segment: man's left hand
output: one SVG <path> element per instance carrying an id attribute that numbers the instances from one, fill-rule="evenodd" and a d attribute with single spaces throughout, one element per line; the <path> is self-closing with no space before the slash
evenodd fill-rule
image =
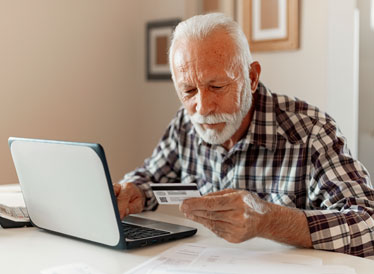
<path id="1" fill-rule="evenodd" d="M 187 218 L 202 224 L 211 230 L 217 235 L 233 243 L 238 243 L 260 235 L 266 214 L 270 209 L 269 203 L 262 200 L 254 193 L 243 190 L 226 189 L 225 190 L 209 194 L 205 196 L 197 198 L 192 198 L 184 200 L 179 209 L 184 213 Z"/>

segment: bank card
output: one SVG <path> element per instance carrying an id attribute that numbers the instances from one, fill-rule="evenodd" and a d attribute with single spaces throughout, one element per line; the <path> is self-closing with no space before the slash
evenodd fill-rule
<path id="1" fill-rule="evenodd" d="M 152 190 L 159 204 L 179 204 L 185 199 L 195 197 L 200 197 L 201 195 L 198 189 L 196 184 L 188 183 L 190 184 L 177 183 L 173 183 L 161 184 L 155 183 L 157 184 L 150 184 Z"/>

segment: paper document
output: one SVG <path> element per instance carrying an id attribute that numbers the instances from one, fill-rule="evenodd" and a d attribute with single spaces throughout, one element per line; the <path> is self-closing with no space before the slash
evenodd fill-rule
<path id="1" fill-rule="evenodd" d="M 12 221 L 19 222 L 28 222 L 30 221 L 27 210 L 25 207 L 13 207 L 2 204 L 0 204 L 0 217 L 2 217 L 8 219 Z"/>
<path id="2" fill-rule="evenodd" d="M 21 193 L 21 189 L 20 184 L 8 184 L 6 185 L 2 185 L 0 189 L 0 193 Z"/>
<path id="3" fill-rule="evenodd" d="M 40 273 L 43 274 L 106 274 L 102 272 L 101 272 L 86 264 L 82 263 L 76 263 L 74 264 L 69 264 L 46 269 L 41 271 Z"/>
<path id="4" fill-rule="evenodd" d="M 173 273 L 180 274 L 224 274 L 233 274 L 246 273 L 266 274 L 270 273 L 285 274 L 313 274 L 317 273 L 322 274 L 356 274 L 355 270 L 349 267 L 343 266 L 323 265 L 321 259 L 302 255 L 285 254 L 280 252 L 270 252 L 254 251 L 238 248 L 228 248 L 214 247 L 196 244 L 185 244 L 170 249 L 162 253 L 156 257 L 129 271 L 125 274 L 169 274 Z"/>

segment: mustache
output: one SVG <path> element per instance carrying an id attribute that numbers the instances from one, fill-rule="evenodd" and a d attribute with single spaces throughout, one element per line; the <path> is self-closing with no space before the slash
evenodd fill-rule
<path id="1" fill-rule="evenodd" d="M 200 124 L 207 124 L 226 123 L 231 123 L 235 122 L 237 114 L 236 113 L 232 114 L 222 113 L 211 114 L 204 116 L 199 114 L 199 113 L 195 113 L 191 116 L 190 117 L 193 123 L 194 122 Z"/>

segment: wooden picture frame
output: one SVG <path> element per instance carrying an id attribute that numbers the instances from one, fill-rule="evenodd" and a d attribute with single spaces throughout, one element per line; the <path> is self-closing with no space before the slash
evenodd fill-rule
<path id="1" fill-rule="evenodd" d="M 249 41 L 251 52 L 287 50 L 299 49 L 299 0 L 243 0 L 242 5 L 242 28 Z"/>
<path id="2" fill-rule="evenodd" d="M 171 80 L 171 75 L 169 67 L 168 58 L 168 51 L 170 46 L 172 34 L 176 26 L 181 20 L 179 19 L 172 19 L 168 20 L 164 20 L 148 22 L 146 26 L 146 76 L 147 80 Z"/>

